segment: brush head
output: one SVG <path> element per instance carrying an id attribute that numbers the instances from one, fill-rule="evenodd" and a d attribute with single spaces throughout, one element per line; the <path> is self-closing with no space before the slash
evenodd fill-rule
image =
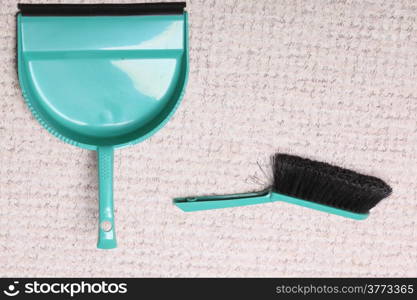
<path id="1" fill-rule="evenodd" d="M 391 194 L 392 190 L 390 186 L 380 179 L 372 176 L 363 175 L 353 171 L 325 163 L 286 154 L 275 154 L 272 159 L 273 161 L 273 178 L 272 191 L 297 198 L 318 203 L 352 212 L 365 214 L 383 199 Z"/>

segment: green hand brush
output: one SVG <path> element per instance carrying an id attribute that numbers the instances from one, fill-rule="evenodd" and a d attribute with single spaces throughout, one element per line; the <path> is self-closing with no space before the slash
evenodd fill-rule
<path id="1" fill-rule="evenodd" d="M 279 201 L 290 203 L 357 220 L 367 219 L 370 210 L 384 198 L 390 196 L 392 188 L 379 178 L 365 175 L 346 169 L 331 165 L 327 163 L 315 161 L 291 155 L 278 153 L 273 156 L 273 181 L 269 189 L 258 192 L 217 196 L 210 196 L 175 198 L 173 203 L 184 211 L 188 212 L 242 206 Z"/>

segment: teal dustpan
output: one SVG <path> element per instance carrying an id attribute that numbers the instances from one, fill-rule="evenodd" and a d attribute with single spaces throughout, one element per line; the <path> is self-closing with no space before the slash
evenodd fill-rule
<path id="1" fill-rule="evenodd" d="M 184 9 L 186 3 L 166 3 L 161 4 L 93 5 L 19 5 L 20 11 L 17 16 L 17 45 L 19 81 L 27 104 L 38 121 L 51 133 L 67 143 L 98 152 L 99 194 L 99 234 L 98 247 L 105 249 L 116 248 L 116 242 L 113 209 L 113 156 L 114 149 L 143 141 L 163 126 L 176 109 L 183 95 L 188 73 L 187 15 Z"/>

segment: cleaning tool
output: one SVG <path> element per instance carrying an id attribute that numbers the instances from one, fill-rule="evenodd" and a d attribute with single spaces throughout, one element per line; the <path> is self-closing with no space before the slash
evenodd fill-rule
<path id="1" fill-rule="evenodd" d="M 172 3 L 122 4 L 19 4 L 17 18 L 17 54 L 19 82 L 26 102 L 36 119 L 51 133 L 62 140 L 73 145 L 98 152 L 99 198 L 99 227 L 98 248 L 108 249 L 116 247 L 116 240 L 113 207 L 113 158 L 115 149 L 140 142 L 151 136 L 166 123 L 178 106 L 184 92 L 188 74 L 188 26 L 184 3 Z"/>
<path id="2" fill-rule="evenodd" d="M 258 192 L 217 196 L 209 196 L 178 198 L 174 199 L 174 204 L 184 211 L 188 212 L 249 205 L 281 201 L 306 207 L 341 216 L 358 220 L 362 220 L 368 217 L 369 211 L 383 199 L 391 194 L 392 190 L 385 182 L 378 178 L 357 173 L 353 171 L 328 164 L 292 155 L 278 153 L 272 157 L 273 173 L 273 181 L 269 189 Z"/>

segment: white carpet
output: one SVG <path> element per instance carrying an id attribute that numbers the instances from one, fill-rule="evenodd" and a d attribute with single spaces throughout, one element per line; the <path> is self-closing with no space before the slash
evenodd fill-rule
<path id="1" fill-rule="evenodd" d="M 51 135 L 34 120 L 22 98 L 15 71 L 15 25 L 16 1 L 0 0 L 0 276 L 170 276 L 417 276 L 417 4 L 413 1 L 243 1 L 187 1 L 190 18 L 190 77 L 183 103 L 167 126 L 145 142 L 116 152 L 115 165 L 115 188 L 116 218 L 119 249 L 111 251 L 97 250 L 97 184 L 95 153 L 66 144 Z M 264 178 L 256 162 L 264 164 L 275 151 L 283 151 L 332 163 L 383 178 L 394 188 L 393 195 L 375 208 L 367 221 L 358 222 L 282 203 L 188 214 L 182 212 L 171 204 L 171 197 L 178 196 L 249 191 L 261 188 L 252 177 Z M 45 0 L 28 3 L 58 2 Z"/>

